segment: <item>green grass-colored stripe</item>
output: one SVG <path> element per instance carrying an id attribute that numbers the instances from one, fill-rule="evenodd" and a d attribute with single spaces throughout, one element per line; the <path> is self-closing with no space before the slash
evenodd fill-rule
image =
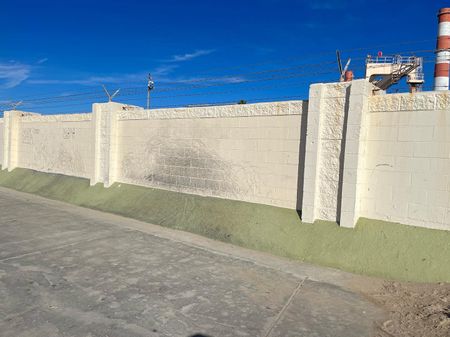
<path id="1" fill-rule="evenodd" d="M 268 252 L 293 259 L 337 268 L 356 273 L 406 281 L 427 282 L 445 281 L 450 283 L 450 232 L 407 226 L 401 224 L 367 219 L 361 219 L 355 229 L 341 228 L 334 223 L 321 221 L 311 224 L 302 223 L 296 211 L 282 208 L 245 202 L 198 196 L 118 183 L 109 188 L 98 185 L 91 187 L 87 179 L 44 173 L 23 169 L 16 169 L 12 172 L 0 171 L 0 185 L 17 190 L 86 207 L 122 215 L 151 223 L 191 232 L 215 239 L 245 247 Z"/>

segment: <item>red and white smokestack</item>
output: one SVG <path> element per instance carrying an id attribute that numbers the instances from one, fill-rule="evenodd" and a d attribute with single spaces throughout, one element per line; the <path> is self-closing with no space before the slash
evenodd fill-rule
<path id="1" fill-rule="evenodd" d="M 438 15 L 439 28 L 438 26 L 438 35 L 436 53 L 436 60 L 434 78 L 435 76 L 434 90 L 442 91 L 443 90 L 449 90 L 449 81 L 450 59 L 450 8 L 440 8 Z"/>

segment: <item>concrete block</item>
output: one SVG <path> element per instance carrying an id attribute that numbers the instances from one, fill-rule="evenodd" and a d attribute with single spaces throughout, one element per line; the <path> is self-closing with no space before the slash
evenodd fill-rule
<path id="1" fill-rule="evenodd" d="M 314 210 L 314 206 L 304 205 L 302 209 L 302 221 L 306 223 L 312 223 L 316 220 L 315 217 Z"/>
<path id="2" fill-rule="evenodd" d="M 433 158 L 437 158 L 448 159 L 450 156 L 450 143 L 424 142 L 415 142 L 414 145 L 414 149 L 413 153 L 414 157 Z"/>
<path id="3" fill-rule="evenodd" d="M 386 100 L 383 98 L 385 97 L 377 96 L 373 96 L 369 98 L 369 110 L 370 112 L 374 112 L 387 111 L 386 106 Z"/>
<path id="4" fill-rule="evenodd" d="M 449 172 L 450 172 L 450 158 L 427 158 L 424 160 L 428 160 L 430 165 L 430 174 L 445 174 Z"/>
<path id="5" fill-rule="evenodd" d="M 409 116 L 409 114 L 404 114 L 402 115 L 396 112 L 381 112 L 377 113 L 373 113 L 369 114 L 368 125 L 378 127 L 382 126 L 393 127 L 399 125 L 399 121 L 402 117 L 401 116 L 405 115 Z"/>
<path id="6" fill-rule="evenodd" d="M 322 192 L 319 197 L 319 209 L 324 209 L 322 208 L 330 209 L 334 209 L 336 212 L 337 204 L 337 196 L 335 193 L 329 194 Z"/>
<path id="7" fill-rule="evenodd" d="M 430 159 L 426 158 L 408 157 L 395 157 L 395 162 L 392 168 L 396 170 L 396 171 L 405 172 L 427 172 L 427 174 L 430 170 Z"/>
<path id="8" fill-rule="evenodd" d="M 334 208 L 321 208 L 317 210 L 317 219 L 329 221 L 336 221 L 336 209 Z"/>
<path id="9" fill-rule="evenodd" d="M 423 111 L 430 110 L 434 110 L 435 106 L 435 94 L 433 93 L 421 93 L 412 96 L 412 110 L 418 110 Z"/>
<path id="10" fill-rule="evenodd" d="M 383 155 L 371 156 L 369 155 L 365 158 L 364 163 L 364 168 L 371 170 L 373 170 L 373 172 L 392 171 L 395 165 L 395 156 L 393 155 Z"/>
<path id="11" fill-rule="evenodd" d="M 317 97 L 321 97 L 322 95 L 322 91 L 325 85 L 320 83 L 310 84 L 309 94 L 310 102 L 309 100 L 310 104 L 312 100 Z"/>
<path id="12" fill-rule="evenodd" d="M 398 138 L 398 127 L 384 126 L 382 127 L 371 127 L 368 131 L 368 136 L 367 140 L 370 141 L 396 141 Z"/>
<path id="13" fill-rule="evenodd" d="M 450 94 L 449 96 L 448 92 L 438 92 L 440 93 L 435 93 L 436 102 L 435 105 L 435 109 L 438 110 L 444 110 L 448 111 L 448 110 L 450 107 Z"/>
<path id="14" fill-rule="evenodd" d="M 434 127 L 433 136 L 433 141 L 438 142 L 445 142 L 450 143 L 450 126 L 436 126 L 438 127 Z"/>
<path id="15" fill-rule="evenodd" d="M 435 175 L 431 175 L 428 173 L 412 173 L 412 184 L 413 186 L 421 188 L 425 190 L 430 190 L 447 191 L 447 184 L 443 183 L 449 181 L 449 175 L 445 175 L 439 176 Z"/>
<path id="16" fill-rule="evenodd" d="M 355 218 L 355 213 L 352 211 L 342 211 L 341 214 L 339 223 L 341 227 L 348 228 L 354 228 L 358 219 L 359 218 Z"/>
<path id="17" fill-rule="evenodd" d="M 426 190 L 428 191 L 423 191 L 424 195 L 426 192 L 428 206 L 433 207 L 437 207 L 450 208 L 450 193 L 446 190 Z"/>
<path id="18" fill-rule="evenodd" d="M 323 93 L 324 98 L 340 98 L 345 97 L 347 88 L 352 84 L 348 82 L 339 82 L 337 83 L 328 83 L 324 85 L 324 95 Z"/>
<path id="19" fill-rule="evenodd" d="M 413 127 L 399 127 L 398 132 L 398 140 L 401 141 L 408 141 L 421 142 L 432 141 L 433 139 L 434 128 L 430 126 L 426 126 L 422 127 L 415 126 Z"/>
<path id="20" fill-rule="evenodd" d="M 425 208 L 426 210 L 426 221 L 439 224 L 444 224 L 445 217 L 447 212 L 448 208 L 440 207 L 433 207 L 429 206 Z"/>

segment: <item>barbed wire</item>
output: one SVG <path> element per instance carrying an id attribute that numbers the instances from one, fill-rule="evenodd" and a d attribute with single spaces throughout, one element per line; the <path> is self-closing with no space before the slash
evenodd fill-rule
<path id="1" fill-rule="evenodd" d="M 302 77 L 308 77 L 336 73 L 338 71 L 328 70 L 326 71 L 302 72 L 288 73 L 281 76 L 272 76 L 261 78 L 243 80 L 235 82 L 215 83 L 208 83 L 172 88 L 169 90 L 159 91 L 161 92 L 178 91 L 207 88 L 211 87 L 243 85 L 242 84 L 258 82 L 283 80 Z M 22 105 L 37 105 L 57 103 L 71 101 L 76 101 L 92 99 L 104 98 L 104 95 L 92 95 L 85 96 L 72 96 L 56 97 L 51 99 L 47 98 L 39 100 L 23 100 Z M 124 96 L 135 95 L 147 92 L 147 88 L 137 87 L 132 87 L 130 88 L 125 88 L 121 89 L 120 96 Z"/>
<path id="2" fill-rule="evenodd" d="M 166 99 L 179 97 L 202 96 L 239 92 L 244 91 L 258 91 L 281 88 L 288 88 L 297 84 L 295 83 L 278 84 L 267 86 L 261 86 L 243 87 L 238 85 L 245 85 L 249 83 L 259 85 L 259 83 L 266 81 L 277 81 L 279 82 L 288 81 L 292 79 L 313 77 L 316 78 L 305 81 L 297 82 L 298 84 L 303 83 L 301 84 L 316 82 L 320 82 L 320 79 L 317 78 L 317 74 L 328 75 L 336 74 L 336 71 L 324 71 L 322 72 L 296 73 L 288 76 L 274 77 L 253 80 L 244 82 L 220 84 L 220 86 L 229 85 L 238 86 L 240 87 L 221 91 L 213 91 L 178 94 L 166 95 L 163 96 L 157 95 L 152 96 L 152 100 Z M 45 106 L 45 108 L 65 107 L 66 106 L 81 105 L 85 103 L 59 105 L 55 105 L 55 103 L 61 103 L 66 101 L 61 101 L 57 102 L 53 101 L 48 101 L 46 102 L 37 102 L 25 104 L 29 107 L 38 107 Z M 126 88 L 121 91 L 121 98 L 139 95 L 145 91 L 141 88 Z M 213 85 L 208 85 L 196 86 L 196 89 L 201 89 L 219 86 L 219 84 L 215 84 Z M 74 101 L 80 101 L 79 99 Z M 83 102 L 87 100 L 84 99 Z"/>
<path id="3" fill-rule="evenodd" d="M 318 63 L 308 63 L 295 66 L 292 67 L 272 69 L 255 72 L 251 72 L 232 74 L 218 76 L 187 80 L 173 81 L 172 82 L 164 81 L 165 85 L 170 84 L 191 83 L 226 79 L 227 78 L 256 74 L 260 74 L 272 72 L 278 72 L 296 68 L 298 69 L 308 67 L 319 67 L 325 64 L 336 64 L 335 60 L 330 61 L 326 61 Z M 104 92 L 100 89 L 90 90 L 85 90 L 67 95 L 58 94 L 57 96 L 45 97 L 36 98 L 39 100 L 49 98 L 68 97 L 73 97 L 85 95 L 100 95 Z M 343 50 L 341 52 L 357 51 L 377 48 L 396 45 L 394 46 L 402 45 L 425 42 L 433 41 L 435 40 L 420 40 L 418 41 L 411 41 L 401 42 L 394 44 L 387 44 L 375 46 L 358 48 Z M 427 49 L 420 50 L 408 50 L 400 52 L 396 52 L 395 54 L 409 54 L 423 52 L 435 52 L 435 50 Z M 312 53 L 309 55 L 331 54 L 336 52 L 326 51 L 328 52 L 316 53 L 317 54 Z M 300 59 L 304 60 L 305 56 L 292 58 L 293 59 Z M 365 59 L 366 58 L 353 58 L 353 61 Z M 143 75 L 142 84 L 147 83 L 145 78 Z M 29 95 L 28 97 L 23 98 L 28 101 L 32 99 Z M 140 83 L 138 82 L 128 82 L 124 81 L 121 83 Z M 244 65 L 233 67 L 236 68 L 243 67 Z M 228 69 L 222 67 L 221 70 Z M 267 61 L 262 63 L 267 63 L 271 61 Z M 271 60 L 275 63 L 275 60 Z M 100 80 L 98 84 L 100 85 Z"/>
<path id="4" fill-rule="evenodd" d="M 152 99 L 167 99 L 179 97 L 192 97 L 233 93 L 237 90 L 246 91 L 260 91 L 292 87 L 289 83 L 283 85 L 267 86 L 259 88 L 242 88 L 247 84 L 274 81 L 280 82 L 293 80 L 302 77 L 315 77 L 315 82 L 323 81 L 326 75 L 336 74 L 337 81 L 338 71 L 329 67 L 337 64 L 335 60 L 327 60 L 322 62 L 298 64 L 287 67 L 276 68 L 240 73 L 219 75 L 189 79 L 183 79 L 179 81 L 164 81 L 162 86 L 152 91 Z M 101 89 L 93 89 L 68 94 L 60 94 L 56 96 L 40 97 L 33 98 L 29 96 L 22 99 L 24 107 L 43 107 L 47 109 L 69 106 L 79 106 L 87 104 L 89 101 L 100 100 L 105 97 Z M 429 38 L 428 40 L 410 41 L 342 50 L 341 53 L 352 52 L 394 46 L 423 43 L 437 40 Z M 435 57 L 431 57 L 430 53 L 435 53 L 435 49 L 419 49 L 390 53 L 395 55 L 410 54 L 422 55 L 424 65 L 435 61 Z M 136 96 L 147 92 L 146 79 L 142 78 L 143 85 L 138 87 L 126 87 L 122 89 L 120 97 Z M 227 86 L 235 86 L 241 89 L 202 92 L 203 89 L 215 87 L 224 87 Z M 316 53 L 311 53 L 308 55 L 330 55 L 336 51 L 325 51 Z M 224 70 L 229 69 L 236 69 L 246 66 L 241 65 L 229 68 L 221 67 L 216 69 Z M 365 57 L 352 58 L 352 62 L 365 60 Z M 257 66 L 267 64 L 271 61 L 267 61 L 252 64 Z M 291 59 L 304 60 L 308 58 L 303 55 Z M 351 66 L 352 71 L 364 68 L 359 66 Z M 164 93 L 179 92 L 185 93 L 170 95 L 164 95 Z M 7 103 L 0 104 L 0 109 L 7 108 Z M 285 60 L 272 61 L 276 64 L 282 64 Z M 74 104 L 56 105 L 54 104 L 72 102 Z M 320 71 L 310 71 L 313 69 L 320 69 Z M 203 74 L 206 72 L 200 72 L 195 75 Z M 298 71 L 306 68 L 308 71 Z"/>

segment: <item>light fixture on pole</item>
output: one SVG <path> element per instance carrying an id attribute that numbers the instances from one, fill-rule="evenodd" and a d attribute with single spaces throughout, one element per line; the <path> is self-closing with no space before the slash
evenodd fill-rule
<path id="1" fill-rule="evenodd" d="M 152 89 L 153 91 L 155 84 L 154 86 L 154 82 L 150 73 L 149 72 L 148 76 L 147 97 L 147 109 L 150 109 L 150 93 Z"/>

